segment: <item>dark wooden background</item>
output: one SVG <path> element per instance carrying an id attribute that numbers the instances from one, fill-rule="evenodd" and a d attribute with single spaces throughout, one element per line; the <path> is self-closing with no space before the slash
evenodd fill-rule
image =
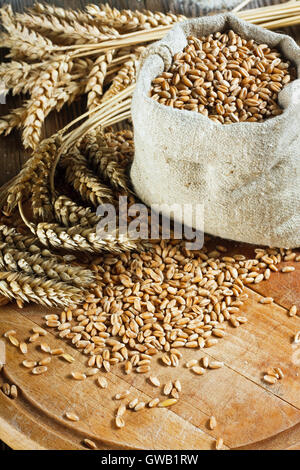
<path id="1" fill-rule="evenodd" d="M 108 4 L 121 8 L 160 10 L 165 12 L 170 11 L 186 15 L 187 17 L 200 16 L 208 12 L 200 8 L 195 0 L 107 0 Z M 18 132 L 13 132 L 10 136 L 6 137 L 0 136 L 0 186 L 20 171 L 23 162 L 28 158 L 29 153 L 24 151 L 22 147 L 20 137 Z M 64 108 L 59 114 L 54 113 L 46 120 L 45 131 L 45 135 L 49 135 L 69 121 L 84 111 L 85 102 L 82 100 L 68 108 Z M 86 5 L 93 2 L 93 0 L 52 0 L 44 3 L 49 3 L 69 8 L 82 8 Z M 8 113 L 10 109 L 20 105 L 21 99 L 18 97 L 13 98 L 7 97 L 7 104 L 0 104 L 0 114 L 3 115 Z M 34 3 L 34 0 L 14 0 L 10 2 L 6 1 L 0 0 L 0 7 L 7 3 L 11 3 L 14 9 L 20 11 Z M 278 3 L 283 3 L 283 0 L 253 0 L 246 8 L 251 8 Z M 300 26 L 287 29 L 285 32 L 292 35 L 300 44 Z M 0 442 L 0 450 L 8 450 L 7 446 Z M 101 3 L 100 1 L 94 0 L 94 3 Z M 0 58 L 3 59 L 3 50 Z"/>

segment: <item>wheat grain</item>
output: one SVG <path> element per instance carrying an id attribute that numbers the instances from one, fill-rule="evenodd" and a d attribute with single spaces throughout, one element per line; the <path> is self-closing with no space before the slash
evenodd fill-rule
<path id="1" fill-rule="evenodd" d="M 191 367 L 191 370 L 197 375 L 203 375 L 205 373 L 205 369 L 199 366 L 195 366 Z"/>
<path id="2" fill-rule="evenodd" d="M 37 341 L 39 338 L 39 334 L 37 333 L 35 333 L 29 337 L 28 340 L 29 343 L 33 343 Z"/>
<path id="3" fill-rule="evenodd" d="M 296 344 L 300 344 L 300 331 L 299 331 L 295 334 L 293 343 Z"/>
<path id="4" fill-rule="evenodd" d="M 77 372 L 72 372 L 72 374 L 71 374 L 74 380 L 81 381 L 85 380 L 86 378 L 86 374 Z"/>
<path id="5" fill-rule="evenodd" d="M 10 396 L 11 387 L 10 386 L 8 383 L 4 383 L 1 388 L 3 392 L 6 396 Z"/>
<path id="6" fill-rule="evenodd" d="M 266 383 L 271 384 L 275 384 L 277 382 L 277 378 L 273 376 L 266 374 L 263 378 Z"/>
<path id="7" fill-rule="evenodd" d="M 149 402 L 148 405 L 149 408 L 153 408 L 157 406 L 158 405 L 160 401 L 159 398 L 155 398 Z"/>
<path id="8" fill-rule="evenodd" d="M 15 330 L 10 330 L 6 331 L 3 335 L 6 339 L 7 338 L 10 336 L 16 336 L 16 334 L 17 334 Z"/>
<path id="9" fill-rule="evenodd" d="M 158 378 L 154 376 L 150 376 L 149 379 L 150 383 L 154 386 L 156 387 L 160 387 L 160 382 Z"/>
<path id="10" fill-rule="evenodd" d="M 62 356 L 60 355 L 64 354 L 64 350 L 61 348 L 57 348 L 55 349 L 51 349 L 50 353 L 52 354 L 50 355 L 57 356 Z"/>
<path id="11" fill-rule="evenodd" d="M 129 390 L 125 390 L 124 392 L 116 394 L 115 396 L 115 400 L 121 400 L 127 397 L 130 393 L 130 391 Z"/>
<path id="12" fill-rule="evenodd" d="M 20 344 L 18 339 L 13 335 L 8 335 L 8 339 L 11 344 L 16 347 L 19 347 Z"/>
<path id="13" fill-rule="evenodd" d="M 31 372 L 34 375 L 40 375 L 46 373 L 48 369 L 46 366 L 36 366 L 38 367 L 34 367 Z"/>
<path id="14" fill-rule="evenodd" d="M 18 390 L 16 386 L 17 385 L 12 384 L 10 390 L 10 398 L 15 399 L 18 397 Z"/>
<path id="15" fill-rule="evenodd" d="M 61 354 L 60 357 L 61 358 L 65 360 L 65 361 L 69 363 L 73 363 L 75 360 L 75 358 L 69 354 L 67 353 L 63 353 L 65 354 Z"/>
<path id="16" fill-rule="evenodd" d="M 292 305 L 289 310 L 289 316 L 296 316 L 297 314 L 297 307 L 296 305 Z"/>
<path id="17" fill-rule="evenodd" d="M 282 267 L 281 270 L 282 273 L 289 273 L 295 271 L 295 267 L 293 266 L 284 266 L 286 267 Z"/>
<path id="18" fill-rule="evenodd" d="M 47 335 L 47 331 L 44 329 L 38 326 L 34 326 L 32 329 L 33 333 L 37 333 L 41 336 L 45 336 Z"/>
<path id="19" fill-rule="evenodd" d="M 97 449 L 97 445 L 91 440 L 87 438 L 86 437 L 83 441 L 83 444 L 87 447 L 92 450 L 96 450 Z"/>
<path id="20" fill-rule="evenodd" d="M 52 360 L 51 357 L 46 357 L 48 358 L 45 358 L 39 361 L 38 364 L 40 366 L 46 366 L 50 364 Z"/>
<path id="21" fill-rule="evenodd" d="M 27 368 L 33 369 L 37 364 L 37 362 L 28 360 L 24 360 L 22 363 L 23 366 Z"/>
<path id="22" fill-rule="evenodd" d="M 211 416 L 209 420 L 209 428 L 212 430 L 216 428 L 217 424 L 216 418 L 213 416 Z"/>
<path id="23" fill-rule="evenodd" d="M 223 438 L 219 437 L 216 441 L 215 446 L 216 450 L 222 450 L 223 448 Z"/>
<path id="24" fill-rule="evenodd" d="M 75 413 L 71 412 L 67 412 L 66 411 L 65 416 L 69 421 L 76 422 L 80 421 L 79 420 L 79 418 Z"/>
<path id="25" fill-rule="evenodd" d="M 42 351 L 46 353 L 50 353 L 51 352 L 51 348 L 50 347 L 47 343 L 43 342 L 40 345 L 41 352 Z"/>
<path id="26" fill-rule="evenodd" d="M 262 298 L 258 301 L 262 304 L 270 304 L 275 300 L 271 297 L 265 297 L 267 298 Z"/>
<path id="27" fill-rule="evenodd" d="M 173 405 L 177 403 L 178 400 L 173 398 L 169 398 L 171 399 L 164 400 L 164 401 L 159 403 L 158 406 L 161 407 L 168 407 Z"/>
<path id="28" fill-rule="evenodd" d="M 284 377 L 284 375 L 281 369 L 282 368 L 276 367 L 275 366 L 274 370 L 278 377 L 278 379 L 283 379 Z"/>

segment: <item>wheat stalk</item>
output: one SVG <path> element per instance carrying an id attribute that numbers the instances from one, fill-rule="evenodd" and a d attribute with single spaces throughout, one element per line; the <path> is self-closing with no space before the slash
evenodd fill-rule
<path id="1" fill-rule="evenodd" d="M 21 271 L 25 274 L 39 276 L 73 284 L 77 286 L 87 286 L 91 284 L 94 278 L 92 271 L 83 269 L 79 266 L 75 266 L 60 262 L 58 257 L 55 256 L 48 258 L 43 257 L 39 254 L 32 254 L 26 251 L 21 251 L 10 247 L 8 244 L 2 243 L 0 246 L 0 270 L 20 272 Z"/>
<path id="2" fill-rule="evenodd" d="M 48 280 L 43 278 L 31 276 L 20 273 L 5 271 L 0 271 L 0 294 L 12 300 L 13 299 L 23 302 L 31 302 L 43 305 L 49 307 L 63 307 L 76 305 L 82 303 L 83 299 L 83 291 L 77 287 L 62 282 L 58 282 L 54 280 Z"/>

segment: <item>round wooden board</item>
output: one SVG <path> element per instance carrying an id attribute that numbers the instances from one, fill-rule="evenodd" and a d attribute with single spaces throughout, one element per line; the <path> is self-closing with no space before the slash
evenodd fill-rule
<path id="1" fill-rule="evenodd" d="M 288 317 L 287 310 L 292 304 L 297 304 L 300 310 L 300 263 L 295 263 L 296 271 L 288 274 L 273 274 L 270 281 L 261 283 L 253 289 L 247 288 L 249 298 L 242 310 L 249 322 L 237 329 L 228 327 L 228 335 L 212 348 L 200 351 L 183 351 L 184 357 L 179 368 L 166 368 L 157 360 L 153 360 L 153 373 L 159 377 L 162 384 L 171 379 L 180 378 L 183 388 L 178 404 L 169 409 L 145 409 L 139 412 L 127 411 L 125 417 L 126 427 L 118 430 L 114 425 L 114 415 L 119 403 L 113 399 L 115 394 L 129 388 L 131 398 L 136 397 L 147 402 L 152 398 L 158 396 L 162 398 L 161 391 L 150 385 L 145 376 L 136 374 L 125 376 L 121 368 L 115 367 L 111 373 L 105 375 L 109 383 L 108 389 L 102 391 L 95 383 L 95 377 L 82 382 L 76 382 L 69 377 L 72 370 L 85 371 L 87 358 L 58 337 L 49 329 L 46 341 L 53 347 L 62 347 L 76 358 L 76 365 L 71 365 L 58 358 L 54 358 L 46 375 L 34 376 L 20 364 L 24 357 L 18 350 L 1 337 L 7 329 L 16 329 L 18 338 L 27 340 L 32 327 L 37 324 L 44 326 L 43 315 L 50 312 L 40 307 L 29 306 L 21 310 L 12 305 L 0 307 L 0 350 L 5 349 L 6 356 L 5 365 L 0 374 L 0 385 L 5 382 L 15 383 L 19 390 L 18 399 L 12 400 L 0 392 L 0 438 L 14 449 L 83 449 L 82 440 L 87 437 L 95 441 L 99 449 L 214 449 L 216 437 L 222 436 L 227 449 L 300 449 L 300 348 L 294 348 L 292 338 L 299 329 L 300 319 Z M 4 182 L 18 171 L 21 163 L 26 157 L 15 134 L 7 138 L 0 138 L 0 146 L 5 157 L 0 162 L 0 181 Z M 170 6 L 173 10 L 191 16 L 200 15 L 201 11 L 195 2 L 154 0 L 145 1 L 122 0 L 109 2 L 124 8 L 148 8 L 166 11 Z M 223 369 L 209 371 L 202 378 L 183 367 L 188 358 L 200 358 L 205 354 L 226 364 Z M 46 133 L 49 134 L 83 110 L 77 103 L 46 122 Z M 271 366 L 281 366 L 286 377 L 275 385 L 267 386 L 262 380 L 263 373 Z M 36 344 L 30 344 L 29 357 L 39 361 L 44 355 Z M 64 419 L 65 412 L 73 410 L 80 418 L 80 422 L 72 423 Z M 275 300 L 273 306 L 258 304 L 260 296 L 271 295 Z M 218 425 L 214 431 L 209 430 L 207 423 L 212 414 L 217 417 Z M 233 246 L 227 243 L 230 252 L 247 252 L 250 248 Z M 91 1 L 68 1 L 68 7 L 79 7 Z M 270 0 L 252 1 L 251 6 L 270 4 Z M 31 0 L 11 1 L 12 5 L 31 4 Z M 67 2 L 57 1 L 52 2 L 64 6 Z M 7 110 L 4 105 L 1 114 L 5 114 Z"/>
<path id="2" fill-rule="evenodd" d="M 87 358 L 61 339 L 49 327 L 46 341 L 53 348 L 61 347 L 77 359 L 73 365 L 54 357 L 46 375 L 34 376 L 21 364 L 24 356 L 6 340 L 1 340 L 6 352 L 6 363 L 1 373 L 0 384 L 4 382 L 15 383 L 20 391 L 18 398 L 13 400 L 0 393 L 0 438 L 15 449 L 83 449 L 82 441 L 86 436 L 95 441 L 99 449 L 214 449 L 216 437 L 223 436 L 225 448 L 275 449 L 300 448 L 300 347 L 294 347 L 292 340 L 299 327 L 299 317 L 288 317 L 287 307 L 296 302 L 300 309 L 300 264 L 295 262 L 296 272 L 285 274 L 274 273 L 270 281 L 261 283 L 253 289 L 247 288 L 249 298 L 241 310 L 249 322 L 237 329 L 228 326 L 226 337 L 215 346 L 204 350 L 183 350 L 183 358 L 179 367 L 175 368 L 163 366 L 159 359 L 153 359 L 152 374 L 158 376 L 162 384 L 180 377 L 183 389 L 177 404 L 169 409 L 145 409 L 139 412 L 127 411 L 125 417 L 126 427 L 118 430 L 114 424 L 115 412 L 120 403 L 114 399 L 115 394 L 130 389 L 129 399 L 136 397 L 146 402 L 157 396 L 163 399 L 162 390 L 151 386 L 145 375 L 137 374 L 125 375 L 121 366 L 115 366 L 110 374 L 101 371 L 98 375 L 105 375 L 109 384 L 108 389 L 100 389 L 96 384 L 96 376 L 81 382 L 74 381 L 70 376 L 71 371 L 85 371 Z M 19 340 L 27 340 L 34 325 L 45 326 L 43 317 L 47 310 L 32 306 L 20 310 L 13 304 L 1 308 L 0 337 L 8 329 L 16 329 Z M 190 357 L 200 359 L 204 355 L 226 363 L 222 369 L 208 371 L 204 376 L 199 377 L 183 366 Z M 262 375 L 271 366 L 280 366 L 286 376 L 275 385 L 269 386 L 263 382 Z M 39 361 L 46 355 L 39 350 L 38 343 L 29 344 L 28 357 Z M 80 417 L 80 421 L 74 424 L 64 418 L 65 411 L 73 411 Z M 260 297 L 272 294 L 275 300 L 273 305 L 259 304 Z M 212 431 L 207 426 L 210 415 L 216 416 L 218 427 Z M 227 243 L 230 252 L 245 252 L 250 250 L 246 247 L 232 247 Z"/>

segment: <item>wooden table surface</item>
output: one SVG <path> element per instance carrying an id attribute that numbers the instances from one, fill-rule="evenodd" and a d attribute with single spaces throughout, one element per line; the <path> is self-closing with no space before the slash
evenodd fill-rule
<path id="1" fill-rule="evenodd" d="M 47 375 L 33 376 L 20 365 L 24 357 L 11 345 L 6 346 L 6 365 L 0 377 L 0 385 L 5 381 L 16 384 L 21 392 L 15 401 L 0 393 L 0 438 L 14 449 L 82 449 L 82 438 L 89 437 L 97 443 L 99 449 L 111 448 L 180 449 L 209 449 L 214 447 L 216 438 L 222 435 L 226 448 L 277 449 L 300 449 L 300 349 L 292 344 L 293 337 L 300 328 L 300 317 L 288 317 L 288 309 L 293 304 L 297 304 L 300 310 L 300 263 L 294 263 L 296 271 L 286 274 L 273 274 L 271 280 L 246 289 L 249 297 L 242 310 L 249 322 L 237 329 L 229 328 L 227 336 L 204 353 L 215 359 L 224 361 L 226 367 L 208 373 L 203 377 L 195 376 L 182 366 L 178 369 L 163 367 L 154 360 L 153 373 L 159 376 L 163 384 L 167 379 L 180 377 L 184 389 L 179 402 L 171 409 L 144 410 L 138 413 L 130 412 L 126 413 L 126 428 L 119 430 L 112 425 L 117 403 L 111 398 L 117 393 L 130 387 L 132 397 L 136 396 L 147 401 L 158 393 L 140 374 L 125 376 L 120 368 L 116 367 L 106 376 L 109 382 L 109 390 L 100 390 L 94 383 L 95 379 L 91 378 L 84 382 L 75 383 L 69 377 L 72 367 L 58 359 L 50 369 Z M 1 308 L 0 325 L 0 338 L 7 329 L 14 328 L 22 339 L 28 338 L 30 329 L 36 324 L 43 325 L 44 308 L 29 306 L 22 310 L 10 305 Z M 15 133 L 7 138 L 0 138 L 0 185 L 16 174 L 27 157 L 21 146 L 19 135 Z M 193 16 L 201 13 L 193 1 L 173 1 L 151 0 L 147 1 L 118 1 L 109 3 L 123 7 L 171 10 Z M 72 107 L 52 116 L 47 120 L 45 133 L 49 134 L 83 110 L 84 103 L 75 103 Z M 53 347 L 61 346 L 77 358 L 77 370 L 84 370 L 87 359 L 49 331 L 47 341 Z M 284 379 L 275 385 L 269 386 L 261 380 L 264 373 L 271 366 L 280 366 L 285 374 Z M 79 423 L 73 424 L 63 418 L 65 411 L 75 411 L 81 418 Z M 57 1 L 53 3 L 70 7 L 79 7 L 91 1 Z M 250 252 L 252 248 L 226 243 L 230 252 Z M 213 413 L 219 423 L 215 431 L 208 430 L 207 421 Z M 259 304 L 260 297 L 270 295 L 276 300 L 272 306 Z M 7 105 L 0 105 L 1 114 L 5 114 L 11 105 L 18 106 L 18 99 L 8 100 Z M 30 358 L 41 359 L 41 353 L 33 344 L 30 350 Z M 29 1 L 11 1 L 18 9 L 33 2 Z M 287 32 L 300 39 L 300 28 L 293 28 Z M 269 1 L 252 1 L 253 6 L 274 3 Z M 186 350 L 183 363 L 196 353 Z M 197 351 L 197 358 L 203 356 L 203 351 Z"/>

